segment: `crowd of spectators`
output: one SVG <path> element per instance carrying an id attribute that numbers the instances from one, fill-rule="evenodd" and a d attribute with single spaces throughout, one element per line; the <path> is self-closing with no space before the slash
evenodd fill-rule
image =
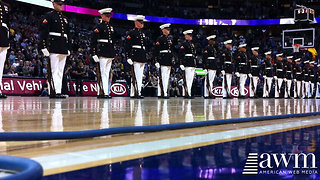
<path id="1" fill-rule="evenodd" d="M 10 47 L 5 65 L 4 74 L 6 76 L 42 77 L 46 78 L 48 73 L 48 61 L 39 51 L 38 46 L 39 40 L 38 27 L 40 23 L 40 15 L 36 11 L 24 10 L 17 5 L 13 4 L 11 16 L 10 43 Z M 97 80 L 96 73 L 96 65 L 91 57 L 90 50 L 90 43 L 92 30 L 98 20 L 97 18 L 90 16 L 91 20 L 84 21 L 74 14 L 67 14 L 71 21 L 70 26 L 72 34 L 72 49 L 71 54 L 67 60 L 64 76 L 64 82 L 72 79 L 77 80 Z M 281 49 L 281 33 L 276 34 L 272 33 L 272 28 L 266 30 L 262 27 L 255 29 L 248 28 L 244 30 L 239 30 L 235 28 L 225 27 L 206 29 L 199 26 L 192 27 L 195 31 L 193 40 L 195 44 L 198 54 L 198 66 L 202 67 L 202 60 L 201 58 L 202 50 L 207 43 L 206 38 L 208 35 L 217 34 L 217 47 L 220 52 L 224 46 L 222 42 L 228 39 L 233 39 L 234 45 L 233 50 L 236 52 L 238 43 L 247 43 L 247 44 L 261 47 L 261 53 L 272 49 L 275 53 Z M 123 80 L 130 84 L 130 75 L 129 66 L 125 58 L 125 53 L 123 44 L 126 36 L 126 31 L 130 30 L 134 25 L 130 22 L 123 22 L 114 25 L 115 29 L 120 32 L 115 46 L 117 54 L 112 65 L 112 81 Z M 149 94 L 154 95 L 156 91 L 158 72 L 154 66 L 152 60 L 152 46 L 159 33 L 158 28 L 158 24 L 149 24 L 145 30 L 150 42 L 150 46 L 148 56 L 149 62 L 145 65 L 144 80 L 144 84 Z M 172 95 L 181 95 L 182 81 L 182 73 L 179 67 L 179 59 L 176 57 L 172 68 L 170 80 L 170 91 Z M 184 39 L 182 32 L 188 27 L 176 25 L 172 29 L 169 37 L 172 41 L 177 53 L 179 45 Z M 203 76 L 195 76 L 194 87 L 203 88 Z M 214 84 L 218 85 L 222 83 L 221 75 L 218 74 Z"/>

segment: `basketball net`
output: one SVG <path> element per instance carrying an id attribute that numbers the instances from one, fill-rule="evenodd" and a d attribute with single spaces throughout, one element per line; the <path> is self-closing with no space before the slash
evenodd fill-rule
<path id="1" fill-rule="evenodd" d="M 292 44 L 293 50 L 293 52 L 299 52 L 299 51 L 301 44 Z"/>

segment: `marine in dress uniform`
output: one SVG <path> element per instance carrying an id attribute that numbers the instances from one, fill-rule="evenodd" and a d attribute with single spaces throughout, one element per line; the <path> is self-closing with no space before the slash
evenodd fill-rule
<path id="1" fill-rule="evenodd" d="M 286 83 L 285 93 L 284 94 L 284 98 L 289 98 L 291 97 L 291 93 L 290 93 L 291 91 L 293 75 L 293 70 L 294 64 L 293 66 L 292 60 L 293 56 L 287 56 L 287 60 L 284 65 L 285 76 L 285 80 L 284 83 Z"/>
<path id="2" fill-rule="evenodd" d="M 280 98 L 280 93 L 282 84 L 284 80 L 285 76 L 283 61 L 283 53 L 279 53 L 281 54 L 276 54 L 276 60 L 274 66 L 274 70 L 275 90 L 275 98 Z"/>
<path id="3" fill-rule="evenodd" d="M 157 39 L 155 46 L 154 57 L 155 55 L 155 65 L 160 71 L 160 77 L 158 83 L 158 97 L 160 97 L 168 99 L 169 98 L 168 93 L 168 85 L 173 58 L 172 49 L 172 42 L 169 38 L 170 30 L 170 25 L 172 25 L 168 23 L 160 26 L 160 28 L 163 34 L 159 37 Z"/>
<path id="4" fill-rule="evenodd" d="M 310 87 L 309 89 L 310 82 L 309 84 L 310 79 L 309 62 L 310 64 L 309 60 L 307 60 L 302 63 L 304 63 L 303 72 L 302 70 L 303 74 L 302 89 L 302 98 L 307 99 L 309 94 L 310 94 Z"/>
<path id="5" fill-rule="evenodd" d="M 250 74 L 248 75 L 250 78 L 250 86 L 249 90 L 250 94 L 250 98 L 257 98 L 256 91 L 257 91 L 257 87 L 260 74 L 260 70 L 258 65 L 259 57 L 258 50 L 259 52 L 259 47 L 253 47 L 252 49 L 251 47 L 252 55 L 249 61 L 250 70 Z"/>
<path id="6" fill-rule="evenodd" d="M 301 64 L 301 58 L 294 59 L 295 63 L 293 70 L 294 85 L 294 98 L 298 99 L 301 98 L 302 98 L 302 94 L 300 93 L 302 93 L 301 89 L 303 78 L 303 71 L 300 64 Z"/>
<path id="7" fill-rule="evenodd" d="M 186 98 L 192 98 L 191 91 L 194 78 L 195 69 L 196 65 L 196 52 L 195 47 L 192 41 L 192 36 L 193 30 L 186 30 L 188 31 L 184 31 L 183 33 L 185 36 L 186 41 L 180 46 L 179 55 L 179 56 L 181 60 L 180 68 L 184 71 L 185 79 L 183 88 L 182 92 L 182 96 L 184 96 Z"/>
<path id="8" fill-rule="evenodd" d="M 215 98 L 212 93 L 213 83 L 214 80 L 216 76 L 217 68 L 217 51 L 215 47 L 214 48 L 216 35 L 212 35 L 207 37 L 208 43 L 208 47 L 207 45 L 203 52 L 203 61 L 204 67 L 207 72 L 207 75 L 205 76 L 204 85 L 204 98 Z"/>
<path id="9" fill-rule="evenodd" d="M 315 89 L 316 80 L 317 82 L 316 77 L 316 72 L 314 66 L 315 66 L 315 62 L 311 61 L 310 63 L 309 74 L 310 78 L 309 85 L 309 91 L 308 98 L 314 98 L 315 96 L 314 91 L 315 93 L 314 87 Z"/>
<path id="10" fill-rule="evenodd" d="M 52 78 L 47 79 L 53 91 L 53 93 L 50 89 L 50 98 L 65 98 L 65 95 L 61 95 L 62 81 L 66 59 L 70 54 L 70 43 L 69 24 L 67 17 L 62 14 L 62 9 L 64 0 L 52 0 L 53 4 L 54 10 L 48 13 L 42 18 L 42 22 L 40 28 L 40 49 L 44 55 L 50 58 L 50 63 Z"/>
<path id="11" fill-rule="evenodd" d="M 145 16 L 139 15 L 137 15 L 134 19 L 135 27 L 133 30 L 129 31 L 126 37 L 125 48 L 127 60 L 128 64 L 130 64 L 132 69 L 131 75 L 132 79 L 131 80 L 130 97 L 133 98 L 144 98 L 141 94 L 143 75 L 145 64 L 147 62 L 146 53 L 146 38 L 145 33 L 141 30 L 144 26 L 144 22 Z"/>
<path id="12" fill-rule="evenodd" d="M 263 70 L 264 85 L 263 90 L 263 98 L 269 98 L 270 96 L 271 87 L 272 83 L 273 75 L 273 69 L 272 62 L 271 51 L 270 51 L 263 53 L 265 54 L 265 58 L 262 66 Z"/>
<path id="13" fill-rule="evenodd" d="M 228 40 L 224 42 L 225 48 L 226 48 L 221 55 L 222 70 L 221 72 L 223 76 L 223 81 L 222 85 L 223 91 L 222 91 L 224 99 L 231 98 L 231 89 L 232 75 L 234 71 L 234 67 L 233 65 L 234 61 L 232 51 L 231 52 L 232 46 L 232 40 Z"/>
<path id="14" fill-rule="evenodd" d="M 93 31 L 92 42 L 92 53 L 94 61 L 97 62 L 99 67 L 100 67 L 100 71 L 98 79 L 99 88 L 102 89 L 102 92 L 98 91 L 98 98 L 111 98 L 111 96 L 109 96 L 109 76 L 112 63 L 112 59 L 113 60 L 115 56 L 114 39 L 114 30 L 110 23 L 112 8 L 106 8 L 98 11 L 101 15 L 102 21 L 95 27 Z"/>
<path id="15" fill-rule="evenodd" d="M 0 0 L 0 22 L 1 26 L 0 31 L 0 70 L 0 83 L 2 83 L 3 70 L 6 58 L 7 52 L 7 51 L 9 48 L 9 7 L 4 3 Z M 3 95 L 0 89 L 0 98 L 6 98 L 6 95 Z"/>
<path id="16" fill-rule="evenodd" d="M 236 76 L 239 76 L 240 77 L 239 88 L 239 98 L 245 98 L 245 84 L 247 77 L 247 75 L 249 71 L 249 66 L 248 57 L 246 51 L 246 44 L 242 44 L 240 45 L 239 46 L 239 52 L 236 59 L 236 72 Z M 250 79 L 252 77 L 251 75 Z M 239 72 L 239 75 L 237 75 L 238 74 Z"/>

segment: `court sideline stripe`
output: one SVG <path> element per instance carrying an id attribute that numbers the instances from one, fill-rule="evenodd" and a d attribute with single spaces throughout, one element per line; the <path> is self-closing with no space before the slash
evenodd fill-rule
<path id="1" fill-rule="evenodd" d="M 0 132 L 0 141 L 25 141 L 48 140 L 59 140 L 76 139 L 89 138 L 103 136 L 118 134 L 132 133 L 145 132 L 152 132 L 172 130 L 193 128 L 209 126 L 216 125 L 239 123 L 259 121 L 273 120 L 280 119 L 294 118 L 320 115 L 320 112 L 312 112 L 308 113 L 290 114 L 283 115 L 261 116 L 257 117 L 239 118 L 225 119 L 204 121 L 185 123 L 180 123 L 160 125 L 138 126 L 117 127 L 111 128 L 77 131 L 50 132 Z"/>

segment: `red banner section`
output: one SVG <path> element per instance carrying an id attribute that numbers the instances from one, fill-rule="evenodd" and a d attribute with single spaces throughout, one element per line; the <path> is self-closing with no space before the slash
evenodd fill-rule
<path id="1" fill-rule="evenodd" d="M 8 77 L 4 77 L 0 85 L 0 89 L 3 94 L 12 95 L 19 95 L 40 96 L 42 89 L 42 85 L 48 81 L 43 78 L 28 78 Z M 110 96 L 129 96 L 129 91 L 127 85 L 125 81 L 119 82 L 112 82 L 110 89 Z M 83 86 L 83 96 L 97 96 L 98 87 L 96 82 L 84 81 Z M 69 81 L 67 85 L 68 95 L 75 95 L 76 86 L 75 81 Z M 222 87 L 213 87 L 212 92 L 217 97 L 222 97 Z M 236 86 L 232 86 L 230 93 L 232 97 L 237 97 L 239 92 Z M 249 95 L 249 87 L 245 86 L 245 96 L 248 97 Z"/>
<path id="2" fill-rule="evenodd" d="M 128 96 L 128 89 L 126 83 L 127 82 L 113 82 L 112 84 L 111 82 L 110 92 L 110 96 Z M 86 96 L 96 96 L 98 91 L 98 87 L 97 82 L 85 81 L 83 83 L 83 95 Z M 75 81 L 71 81 L 67 83 L 68 91 L 68 95 L 75 95 L 76 90 L 76 86 Z"/>
<path id="3" fill-rule="evenodd" d="M 42 89 L 42 85 L 46 83 L 47 81 L 46 79 L 42 78 L 28 78 L 8 77 L 4 77 L 2 80 L 2 84 L 0 84 L 0 90 L 1 90 L 3 94 L 12 95 L 22 95 L 39 96 L 41 93 Z M 111 96 L 128 96 L 128 89 L 126 83 L 127 82 L 122 81 L 120 82 L 115 82 L 111 84 L 110 93 Z M 96 82 L 87 81 L 83 81 L 83 95 L 86 96 L 96 96 L 98 91 L 98 87 Z M 75 81 L 70 81 L 67 83 L 68 95 L 75 95 L 76 86 Z"/>
<path id="4" fill-rule="evenodd" d="M 41 93 L 42 88 L 42 84 L 46 83 L 48 81 L 45 79 L 33 79 L 19 78 L 11 77 L 13 78 L 4 77 L 2 80 L 2 84 L 0 84 L 0 90 L 1 90 L 3 94 L 12 95 L 40 95 Z"/>

